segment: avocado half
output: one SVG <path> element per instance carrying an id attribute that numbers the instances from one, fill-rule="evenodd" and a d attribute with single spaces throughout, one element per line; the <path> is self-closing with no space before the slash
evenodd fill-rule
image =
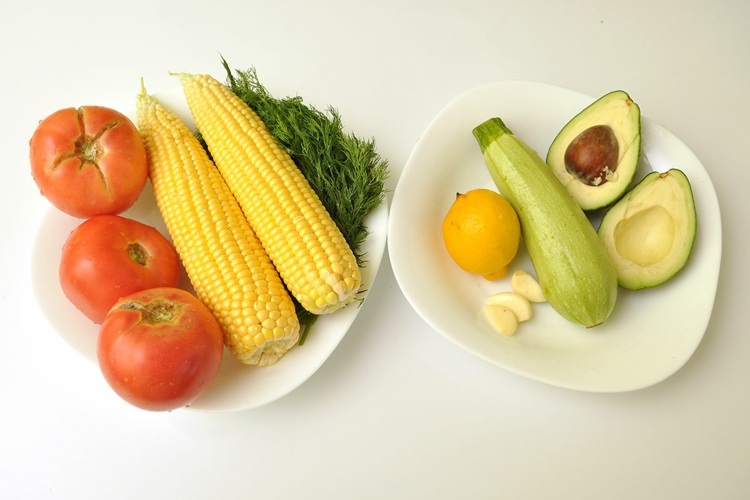
<path id="1" fill-rule="evenodd" d="M 697 218 L 692 188 L 686 175 L 678 169 L 671 169 L 665 173 L 651 172 L 605 213 L 598 231 L 617 273 L 619 287 L 635 290 L 657 286 L 666 282 L 685 266 L 692 252 L 696 235 Z"/>
<path id="2" fill-rule="evenodd" d="M 609 206 L 623 196 L 632 183 L 636 173 L 641 153 L 641 121 L 640 108 L 625 91 L 616 90 L 601 97 L 575 116 L 565 125 L 552 142 L 547 154 L 546 161 L 554 173 L 583 210 L 588 211 Z"/>

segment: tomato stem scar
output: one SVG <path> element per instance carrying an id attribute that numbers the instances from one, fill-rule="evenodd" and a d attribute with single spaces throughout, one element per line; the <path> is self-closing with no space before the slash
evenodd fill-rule
<path id="1" fill-rule="evenodd" d="M 132 310 L 140 312 L 141 316 L 139 323 L 144 324 L 155 325 L 163 323 L 174 323 L 181 314 L 183 306 L 181 304 L 161 298 L 158 298 L 146 303 L 134 301 L 125 301 L 119 307 L 119 309 Z"/>
<path id="2" fill-rule="evenodd" d="M 142 266 L 147 266 L 150 258 L 150 254 L 148 252 L 141 244 L 137 243 L 130 243 L 127 247 L 127 251 L 128 255 L 133 261 Z"/>
<path id="3" fill-rule="evenodd" d="M 51 167 L 51 171 L 56 170 L 62 163 L 71 158 L 75 158 L 79 160 L 78 169 L 81 170 L 89 166 L 95 169 L 98 178 L 105 188 L 107 192 L 111 191 L 107 180 L 98 163 L 101 158 L 105 153 L 104 149 L 99 142 L 100 138 L 108 131 L 115 128 L 120 124 L 120 120 L 116 119 L 109 122 L 100 127 L 93 136 L 85 133 L 85 127 L 83 109 L 78 107 L 77 112 L 80 134 L 76 140 L 74 150 L 63 153 L 56 158 Z"/>

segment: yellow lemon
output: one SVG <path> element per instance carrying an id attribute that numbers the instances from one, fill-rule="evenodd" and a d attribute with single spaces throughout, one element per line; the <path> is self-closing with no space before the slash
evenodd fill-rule
<path id="1" fill-rule="evenodd" d="M 463 269 L 469 273 L 481 275 L 488 280 L 498 279 L 506 275 L 509 265 L 517 253 L 520 241 L 520 223 L 517 215 L 509 201 L 497 192 L 487 189 L 474 189 L 463 194 L 459 193 L 451 206 L 442 223 L 442 235 L 447 250 L 452 259 Z"/>

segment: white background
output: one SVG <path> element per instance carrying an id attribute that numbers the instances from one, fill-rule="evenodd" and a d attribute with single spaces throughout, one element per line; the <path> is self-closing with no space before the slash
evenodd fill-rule
<path id="1" fill-rule="evenodd" d="M 747 228 L 750 55 L 750 4 L 744 0 L 518 1 L 323 1 L 101 2 L 73 1 L 44 4 L 3 0 L 0 19 L 2 186 L 0 377 L 0 498 L 417 498 L 750 499 L 750 312 L 747 296 L 749 238 Z M 666 127 L 694 151 L 711 175 L 721 204 L 724 241 L 720 281 L 713 315 L 701 346 L 682 369 L 661 384 L 629 394 L 589 394 L 554 388 L 508 373 L 457 348 L 429 328 L 409 307 L 394 278 L 387 255 L 360 317 L 325 365 L 298 390 L 270 405 L 241 413 L 148 413 L 126 405 L 108 388 L 97 369 L 61 340 L 41 315 L 30 285 L 30 254 L 38 225 L 50 206 L 38 193 L 29 173 L 28 141 L 38 121 L 58 108 L 93 103 L 130 111 L 143 76 L 151 93 L 177 86 L 169 71 L 207 72 L 223 78 L 220 53 L 236 68 L 255 66 L 262 81 L 277 95 L 301 94 L 313 106 L 336 105 L 349 129 L 364 137 L 374 136 L 393 173 L 387 187 L 392 190 L 415 142 L 437 112 L 451 99 L 476 85 L 503 79 L 539 80 L 596 96 L 617 88 L 626 89 L 649 118 Z"/>

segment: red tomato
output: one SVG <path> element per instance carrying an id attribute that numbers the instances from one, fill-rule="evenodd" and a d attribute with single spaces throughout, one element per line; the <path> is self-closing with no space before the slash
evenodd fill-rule
<path id="1" fill-rule="evenodd" d="M 219 323 L 207 307 L 196 297 L 184 290 L 173 288 L 156 288 L 142 291 L 121 299 L 114 305 L 101 326 L 97 346 L 97 354 L 100 368 L 107 382 L 120 397 L 134 406 L 151 411 L 167 411 L 187 406 L 211 386 L 219 370 L 223 355 L 223 334 Z"/>
<path id="2" fill-rule="evenodd" d="M 172 244 L 155 228 L 134 220 L 117 215 L 101 215 L 85 220 L 70 233 L 63 246 L 59 272 L 59 279 L 63 292 L 76 307 L 95 323 L 101 323 L 114 303 L 120 298 L 145 289 L 159 287 L 175 287 L 179 285 L 181 268 L 178 254 Z"/>
<path id="3" fill-rule="evenodd" d="M 136 126 L 124 115 L 116 110 L 100 106 L 84 106 L 58 110 L 40 122 L 30 141 L 30 159 L 32 175 L 42 194 L 57 208 L 75 217 L 84 218 L 102 214 L 117 214 L 132 206 L 139 196 L 147 180 L 148 166 L 145 148 Z"/>

